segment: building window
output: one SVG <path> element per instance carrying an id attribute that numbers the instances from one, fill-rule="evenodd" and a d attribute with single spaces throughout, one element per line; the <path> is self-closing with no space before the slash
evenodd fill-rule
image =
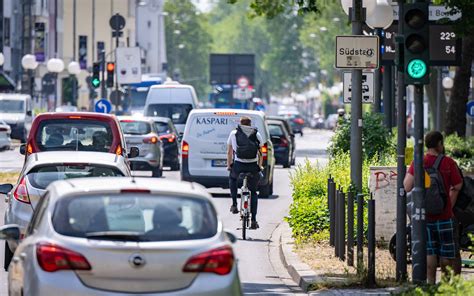
<path id="1" fill-rule="evenodd" d="M 4 18 L 4 46 L 10 46 L 10 18 Z"/>

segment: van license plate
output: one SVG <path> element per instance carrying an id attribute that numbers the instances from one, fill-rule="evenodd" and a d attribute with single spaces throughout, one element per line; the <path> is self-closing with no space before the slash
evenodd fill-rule
<path id="1" fill-rule="evenodd" d="M 227 165 L 227 161 L 225 160 L 212 160 L 212 166 L 215 167 L 226 167 Z"/>

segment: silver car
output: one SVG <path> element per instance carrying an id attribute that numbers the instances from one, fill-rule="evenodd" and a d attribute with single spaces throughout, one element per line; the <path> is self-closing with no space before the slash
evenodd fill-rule
<path id="1" fill-rule="evenodd" d="M 10 126 L 0 119 L 0 150 L 9 149 L 10 149 L 11 145 L 11 130 Z"/>
<path id="2" fill-rule="evenodd" d="M 4 186 L 5 190 L 10 192 L 6 195 L 5 201 L 7 205 L 4 218 L 4 224 L 15 224 L 19 226 L 22 234 L 23 235 L 37 205 L 44 193 L 47 186 L 54 181 L 76 178 L 93 177 L 130 176 L 131 173 L 124 157 L 109 153 L 91 152 L 82 152 L 57 151 L 53 152 L 42 152 L 33 154 L 28 157 L 23 168 L 16 185 Z M 14 241 L 5 245 L 5 255 L 4 268 L 7 269 L 12 257 L 15 246 Z M 10 186 L 11 190 L 7 190 Z"/>
<path id="3" fill-rule="evenodd" d="M 152 177 L 161 177 L 163 172 L 163 160 L 164 152 L 163 143 L 156 128 L 153 120 L 149 118 L 139 117 L 119 117 L 120 126 L 124 135 L 127 146 L 132 147 L 138 147 L 139 151 L 139 156 L 129 160 L 132 170 L 137 171 L 152 171 Z"/>
<path id="4" fill-rule="evenodd" d="M 190 183 L 142 178 L 122 178 L 118 184 L 115 179 L 90 178 L 53 182 L 39 203 L 24 239 L 17 247 L 9 271 L 9 295 L 129 295 L 133 294 L 160 295 L 241 295 L 240 281 L 231 242 L 236 240 L 231 234 L 224 232 L 222 224 L 218 218 L 210 196 L 201 186 Z M 0 239 L 19 240 L 19 230 L 16 225 L 5 225 L 0 230 Z"/>

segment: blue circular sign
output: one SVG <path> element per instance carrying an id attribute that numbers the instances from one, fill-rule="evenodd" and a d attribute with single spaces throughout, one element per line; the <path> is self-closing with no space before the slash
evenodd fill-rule
<path id="1" fill-rule="evenodd" d="M 466 111 L 468 116 L 473 117 L 474 117 L 474 100 L 470 100 L 470 102 L 469 100 L 466 106 L 467 111 L 466 109 Z"/>
<path id="2" fill-rule="evenodd" d="M 100 99 L 100 100 L 96 102 L 95 107 L 95 112 L 102 113 L 110 113 L 112 109 L 112 105 L 111 104 L 108 100 L 104 99 Z"/>

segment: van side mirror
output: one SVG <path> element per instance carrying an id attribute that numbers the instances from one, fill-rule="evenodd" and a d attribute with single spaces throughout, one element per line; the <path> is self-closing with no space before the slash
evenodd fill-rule
<path id="1" fill-rule="evenodd" d="M 8 224 L 10 225 L 5 225 L 1 227 L 0 228 L 0 239 L 7 240 L 13 240 L 18 241 L 20 238 L 20 229 L 18 225 L 14 224 Z"/>
<path id="2" fill-rule="evenodd" d="M 128 155 L 128 158 L 134 158 L 139 156 L 139 148 L 137 147 L 132 147 L 131 146 L 130 151 Z"/>
<path id="3" fill-rule="evenodd" d="M 1 184 L 0 187 L 0 194 L 2 194 L 6 195 L 13 189 L 13 185 L 11 184 Z"/>
<path id="4" fill-rule="evenodd" d="M 21 144 L 20 147 L 19 151 L 21 155 L 25 155 L 26 151 L 26 144 Z"/>
<path id="5" fill-rule="evenodd" d="M 29 109 L 26 113 L 27 116 L 32 116 L 32 111 L 30 110 Z"/>

